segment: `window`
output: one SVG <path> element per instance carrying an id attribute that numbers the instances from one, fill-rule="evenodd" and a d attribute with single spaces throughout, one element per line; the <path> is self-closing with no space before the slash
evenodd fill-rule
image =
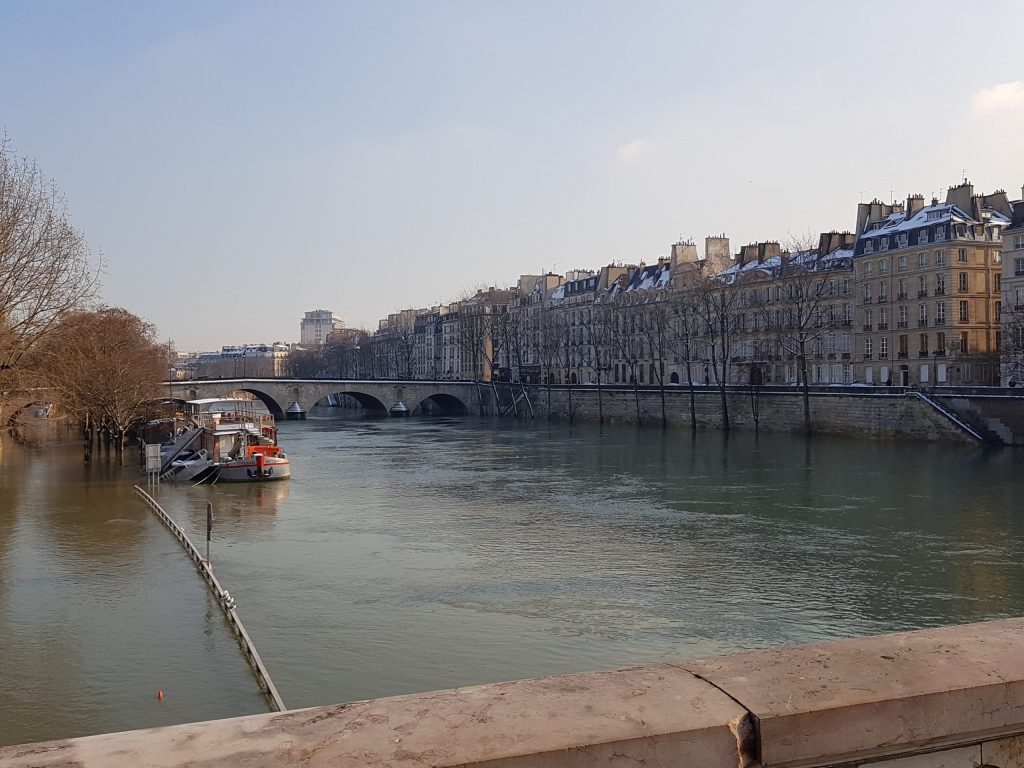
<path id="1" fill-rule="evenodd" d="M 959 301 L 959 314 L 960 322 L 969 322 L 969 302 L 965 300 Z"/>
<path id="2" fill-rule="evenodd" d="M 879 358 L 888 358 L 888 337 L 882 336 L 879 340 Z"/>
<path id="3" fill-rule="evenodd" d="M 968 262 L 968 256 L 966 248 L 959 248 L 958 251 L 957 258 L 958 262 L 963 263 Z"/>
<path id="4" fill-rule="evenodd" d="M 889 269 L 889 263 L 888 259 L 881 259 L 879 262 L 879 272 L 883 274 L 888 273 Z"/>
<path id="5" fill-rule="evenodd" d="M 908 313 L 906 305 L 900 305 L 898 318 L 899 327 L 903 328 L 907 327 L 908 319 Z"/>
<path id="6" fill-rule="evenodd" d="M 848 295 L 850 291 L 850 278 L 844 278 L 842 282 L 842 292 L 844 295 Z"/>
<path id="7" fill-rule="evenodd" d="M 937 242 L 943 241 L 945 238 L 945 226 L 940 224 L 934 231 L 934 240 Z"/>
<path id="8" fill-rule="evenodd" d="M 934 262 L 936 266 L 946 266 L 946 250 L 936 250 L 934 253 Z"/>
<path id="9" fill-rule="evenodd" d="M 866 304 L 872 301 L 872 290 L 870 284 L 864 284 L 864 300 Z"/>
<path id="10" fill-rule="evenodd" d="M 937 274 L 935 277 L 935 295 L 945 295 L 945 275 L 941 274 Z"/>
<path id="11" fill-rule="evenodd" d="M 944 325 L 946 320 L 946 306 L 945 302 L 938 302 L 936 304 L 935 325 Z"/>
<path id="12" fill-rule="evenodd" d="M 888 249 L 889 242 L 889 238 L 886 236 L 882 236 L 884 237 L 879 238 L 878 244 L 878 248 L 880 251 L 884 251 Z"/>
<path id="13" fill-rule="evenodd" d="M 1024 235 L 1016 235 L 1014 238 L 1014 249 L 1024 249 Z"/>
<path id="14" fill-rule="evenodd" d="M 886 307 L 880 307 L 879 312 L 879 329 L 884 330 L 888 328 L 888 312 Z"/>
<path id="15" fill-rule="evenodd" d="M 898 280 L 898 299 L 904 299 L 907 297 L 907 293 L 906 280 L 902 278 Z"/>
<path id="16" fill-rule="evenodd" d="M 898 353 L 900 357 L 907 357 L 909 354 L 909 350 L 908 335 L 898 335 Z"/>
<path id="17" fill-rule="evenodd" d="M 1001 291 L 1001 280 L 1002 276 L 999 272 L 994 275 L 994 291 L 998 292 Z"/>
<path id="18" fill-rule="evenodd" d="M 929 342 L 927 333 L 923 333 L 919 335 L 919 356 L 923 357 L 928 355 L 929 349 Z"/>
<path id="19" fill-rule="evenodd" d="M 946 340 L 945 332 L 938 332 L 936 335 L 936 340 L 935 353 L 939 355 L 945 355 Z"/>
<path id="20" fill-rule="evenodd" d="M 929 263 L 929 256 L 927 252 L 923 252 L 918 255 L 918 259 L 919 267 L 927 267 Z"/>
<path id="21" fill-rule="evenodd" d="M 918 293 L 919 297 L 927 296 L 927 280 L 926 276 L 919 276 L 919 286 Z"/>
<path id="22" fill-rule="evenodd" d="M 927 325 L 928 317 L 928 313 L 927 304 L 921 303 L 919 306 L 919 325 Z"/>
<path id="23" fill-rule="evenodd" d="M 873 262 L 867 262 L 864 266 L 864 272 L 865 276 L 870 276 L 873 272 Z"/>
<path id="24" fill-rule="evenodd" d="M 1002 307 L 1002 302 L 997 300 L 994 304 L 994 310 L 995 318 L 997 322 L 1001 321 Z"/>
<path id="25" fill-rule="evenodd" d="M 960 352 L 966 355 L 969 351 L 969 332 L 962 332 L 960 339 Z"/>
<path id="26" fill-rule="evenodd" d="M 906 253 L 898 258 L 898 267 L 899 271 L 906 271 L 908 267 L 908 259 Z"/>
<path id="27" fill-rule="evenodd" d="M 879 282 L 879 301 L 888 301 L 888 282 Z"/>
<path id="28" fill-rule="evenodd" d="M 898 247 L 907 247 L 909 242 L 909 236 L 906 232 L 898 236 Z"/>
<path id="29" fill-rule="evenodd" d="M 1015 276 L 1024 276 L 1024 258 L 1019 257 L 1014 259 L 1014 268 Z"/>
<path id="30" fill-rule="evenodd" d="M 864 339 L 864 358 L 871 358 L 873 353 L 873 339 L 869 337 Z"/>
<path id="31" fill-rule="evenodd" d="M 871 330 L 873 323 L 873 311 L 870 309 L 865 309 L 863 315 L 865 330 Z"/>
<path id="32" fill-rule="evenodd" d="M 960 292 L 967 292 L 969 284 L 969 276 L 967 272 L 959 272 L 958 275 L 958 288 Z"/>

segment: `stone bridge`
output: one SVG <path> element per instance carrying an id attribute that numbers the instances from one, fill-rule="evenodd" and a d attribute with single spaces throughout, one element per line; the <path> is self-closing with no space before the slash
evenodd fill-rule
<path id="1" fill-rule="evenodd" d="M 475 382 L 451 381 L 419 381 L 323 379 L 243 378 L 170 382 L 167 386 L 172 397 L 183 400 L 190 400 L 225 396 L 231 392 L 241 391 L 250 393 L 260 399 L 275 416 L 281 416 L 296 403 L 305 413 L 328 395 L 349 395 L 369 411 L 388 412 L 397 402 L 403 402 L 412 413 L 452 415 L 475 414 L 481 412 L 481 399 L 479 387 Z M 485 396 L 485 405 L 490 401 Z"/>

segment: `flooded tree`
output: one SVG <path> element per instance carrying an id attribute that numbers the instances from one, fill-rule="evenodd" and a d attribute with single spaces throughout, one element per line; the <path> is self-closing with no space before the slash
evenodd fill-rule
<path id="1" fill-rule="evenodd" d="M 161 394 L 161 384 L 168 371 L 167 347 L 156 341 L 155 327 L 125 309 L 105 307 L 94 311 L 78 311 L 66 313 L 41 346 L 47 383 L 58 392 L 62 404 L 69 410 L 78 415 L 86 426 L 88 444 L 102 431 L 120 453 L 123 449 L 128 430 L 153 412 L 154 402 Z"/>
<path id="2" fill-rule="evenodd" d="M 35 163 L 15 155 L 6 139 L 0 137 L 0 417 L 4 414 L 10 398 L 16 391 L 39 384 L 38 356 L 33 354 L 40 342 L 67 312 L 82 306 L 96 295 L 101 265 L 93 260 L 84 237 L 69 221 L 65 201 L 54 183 L 43 174 Z"/>

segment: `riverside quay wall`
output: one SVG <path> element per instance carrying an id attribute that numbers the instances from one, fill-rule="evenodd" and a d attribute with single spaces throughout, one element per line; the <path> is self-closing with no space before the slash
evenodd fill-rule
<path id="1" fill-rule="evenodd" d="M 139 766 L 225 768 L 282 768 L 289 766 L 345 768 L 475 766 L 483 768 L 583 768 L 591 766 L 689 768 L 811 768 L 817 766 L 876 766 L 880 768 L 1024 768 L 1024 619 L 1012 619 L 643 667 L 518 681 L 187 725 L 0 748 L 0 768 L 135 768 Z"/>
<path id="2" fill-rule="evenodd" d="M 937 390 L 921 398 L 915 390 L 894 387 L 831 386 L 811 388 L 809 399 L 813 432 L 818 433 L 915 440 L 977 442 L 949 416 L 971 427 L 993 444 L 1024 445 L 1024 391 L 1011 389 Z M 639 420 L 647 425 L 662 423 L 661 394 L 657 387 L 640 387 L 637 392 L 626 386 L 601 387 L 600 401 L 596 386 L 559 386 L 548 387 L 532 386 L 528 392 L 536 415 L 562 420 L 572 420 L 597 421 L 601 410 L 608 423 L 636 423 L 639 399 Z M 802 432 L 804 428 L 803 397 L 800 388 L 772 386 L 757 387 L 731 386 L 726 388 L 731 428 L 775 432 Z M 713 386 L 695 387 L 695 408 L 698 428 L 720 429 L 723 421 L 719 389 Z M 670 426 L 691 426 L 689 387 L 673 385 L 665 387 L 665 413 Z"/>

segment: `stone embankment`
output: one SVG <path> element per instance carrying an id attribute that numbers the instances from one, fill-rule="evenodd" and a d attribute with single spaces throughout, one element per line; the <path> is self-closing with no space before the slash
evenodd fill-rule
<path id="1" fill-rule="evenodd" d="M 809 396 L 813 431 L 819 434 L 851 435 L 861 437 L 931 441 L 977 442 L 927 402 L 902 388 L 814 387 Z M 662 421 L 661 394 L 657 388 L 647 387 L 635 392 L 623 386 L 602 388 L 600 408 L 596 386 L 552 387 L 549 412 L 547 387 L 533 386 L 529 394 L 537 416 L 568 420 L 571 412 L 572 420 L 597 421 L 602 410 L 606 423 L 637 423 L 637 397 L 639 401 L 640 423 L 658 425 Z M 931 397 L 982 433 L 991 442 L 1024 446 L 1024 393 L 1013 390 L 996 390 L 983 394 L 950 390 L 945 394 L 932 393 Z M 797 388 L 777 387 L 729 387 L 728 396 L 730 426 L 735 429 L 798 433 L 803 431 L 803 396 Z M 700 386 L 694 395 L 698 428 L 719 430 L 723 424 L 720 394 L 716 388 Z M 682 386 L 666 387 L 666 418 L 671 427 L 690 427 L 689 388 Z"/>
<path id="2" fill-rule="evenodd" d="M 1012 619 L 646 667 L 495 684 L 234 719 L 28 745 L 0 748 L 2 768 L 75 766 L 112 768 L 141 766 L 227 768 L 303 766 L 421 768 L 425 766 L 479 766 L 489 768 L 582 768 L 586 766 L 669 766 L 711 768 L 874 766 L 881 768 L 1024 768 L 1024 619 Z"/>

